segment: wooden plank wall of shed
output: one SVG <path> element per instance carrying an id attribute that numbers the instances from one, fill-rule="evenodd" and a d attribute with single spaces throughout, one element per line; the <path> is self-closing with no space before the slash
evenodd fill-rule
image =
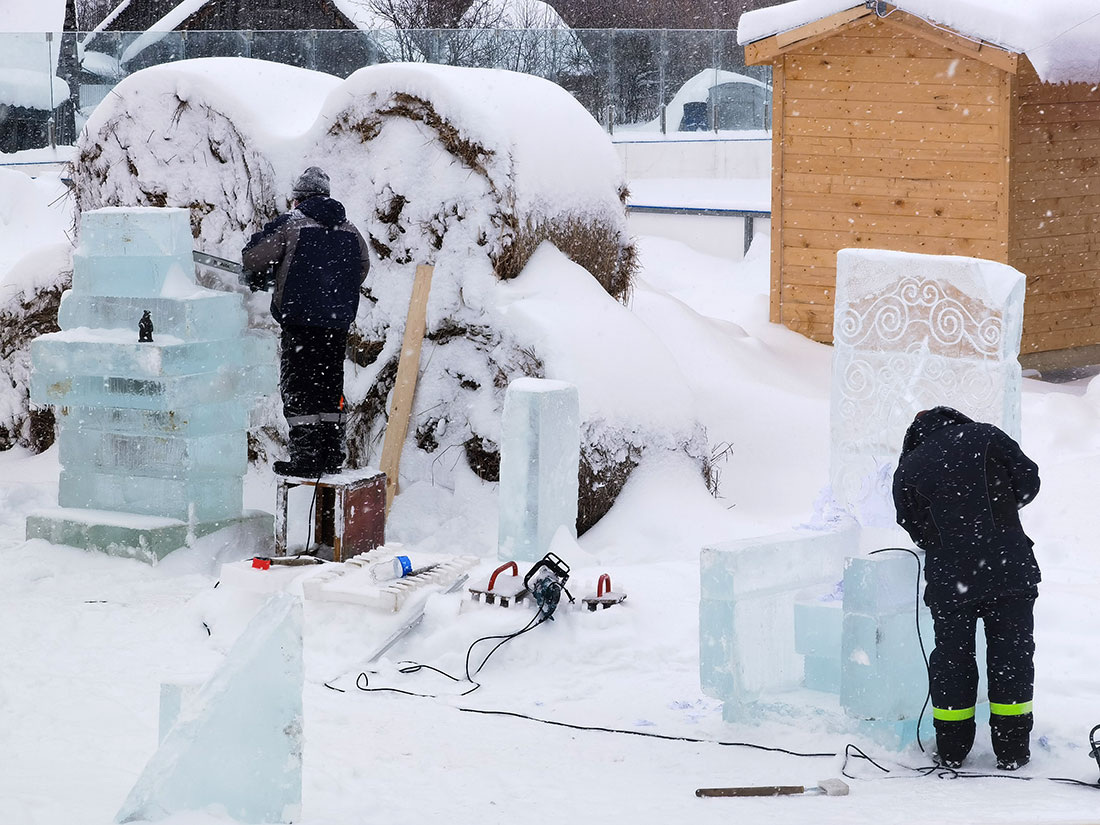
<path id="1" fill-rule="evenodd" d="M 1023 352 L 1039 352 L 1100 344 L 1100 88 L 1091 84 L 1042 84 L 1028 60 L 1021 59 L 1017 82 L 1018 112 L 1012 166 L 1012 228 L 1009 262 L 1028 276 L 1028 291 L 1025 308 Z"/>
<path id="2" fill-rule="evenodd" d="M 1011 120 L 1005 72 L 879 20 L 866 20 L 827 38 L 784 54 L 775 60 L 782 87 L 777 83 L 776 137 L 781 143 L 773 170 L 773 209 L 782 232 L 773 241 L 773 279 L 781 288 L 772 292 L 772 318 L 819 341 L 831 341 L 836 252 L 843 247 L 867 247 L 936 254 L 959 254 L 1008 261 L 1008 211 L 1007 156 Z"/>

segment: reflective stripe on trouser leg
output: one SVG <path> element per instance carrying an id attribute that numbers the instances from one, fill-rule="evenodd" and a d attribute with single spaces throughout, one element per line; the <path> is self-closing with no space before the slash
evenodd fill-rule
<path id="1" fill-rule="evenodd" d="M 305 426 L 317 424 L 321 423 L 325 418 L 320 414 L 313 414 L 309 415 L 302 415 L 287 417 L 286 420 L 289 427 Z"/>
<path id="2" fill-rule="evenodd" d="M 991 714 L 1002 716 L 1018 716 L 1033 713 L 1033 701 L 1030 700 L 1025 702 L 1011 703 L 1002 703 L 990 702 L 990 710 Z"/>
<path id="3" fill-rule="evenodd" d="M 966 721 L 974 718 L 976 708 L 972 705 L 971 707 L 962 709 L 949 709 L 933 707 L 933 719 L 941 721 Z"/>

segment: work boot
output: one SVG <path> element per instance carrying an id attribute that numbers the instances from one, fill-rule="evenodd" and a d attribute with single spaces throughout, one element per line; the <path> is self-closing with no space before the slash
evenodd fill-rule
<path id="1" fill-rule="evenodd" d="M 335 474 L 340 472 L 345 461 L 344 438 L 344 428 L 342 424 L 327 422 L 320 425 L 322 429 L 322 434 L 320 452 L 320 461 L 323 471 L 328 474 Z"/>
<path id="2" fill-rule="evenodd" d="M 278 475 L 315 478 L 325 473 L 321 458 L 322 435 L 319 424 L 291 426 L 288 447 L 290 457 L 288 461 L 277 461 L 273 463 L 273 469 Z"/>
<path id="3" fill-rule="evenodd" d="M 964 720 L 953 721 L 934 720 L 939 763 L 944 767 L 955 769 L 961 767 L 973 746 L 976 730 L 975 720 L 972 718 Z"/>
<path id="4" fill-rule="evenodd" d="M 996 756 L 998 769 L 1012 771 L 1026 765 L 1030 760 L 1030 734 L 1033 724 L 1033 714 L 1029 713 L 1012 716 L 1001 715 L 993 713 L 990 718 L 991 738 L 994 752 Z"/>

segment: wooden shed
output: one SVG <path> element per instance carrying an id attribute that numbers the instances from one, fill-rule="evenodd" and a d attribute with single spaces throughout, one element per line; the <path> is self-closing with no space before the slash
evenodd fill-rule
<path id="1" fill-rule="evenodd" d="M 831 341 L 836 251 L 849 246 L 972 256 L 1008 263 L 1028 275 L 1022 354 L 1051 353 L 1066 363 L 1100 363 L 1100 88 L 1096 68 L 1097 39 L 1091 61 L 1051 61 L 1051 48 L 1080 48 L 1082 37 L 1098 29 L 1096 9 L 1087 4 L 1059 21 L 1059 29 L 1075 30 L 1072 43 L 1045 42 L 1042 54 L 987 42 L 973 23 L 965 31 L 905 10 L 916 3 L 798 1 L 743 16 L 746 64 L 771 64 L 774 78 L 773 134 L 771 319 L 819 341 Z M 988 28 L 1002 36 L 1012 25 L 998 25 L 994 0 L 962 0 L 959 6 L 989 4 Z M 1034 6 L 1066 5 L 1065 0 L 1047 0 Z M 1032 56 L 1047 76 L 1041 79 Z M 835 13 L 820 17 L 823 6 Z"/>

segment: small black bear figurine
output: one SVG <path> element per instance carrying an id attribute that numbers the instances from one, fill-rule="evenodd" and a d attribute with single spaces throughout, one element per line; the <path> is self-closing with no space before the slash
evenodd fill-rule
<path id="1" fill-rule="evenodd" d="M 153 342 L 153 325 L 149 310 L 145 310 L 139 322 L 138 327 L 139 335 L 138 342 Z"/>

